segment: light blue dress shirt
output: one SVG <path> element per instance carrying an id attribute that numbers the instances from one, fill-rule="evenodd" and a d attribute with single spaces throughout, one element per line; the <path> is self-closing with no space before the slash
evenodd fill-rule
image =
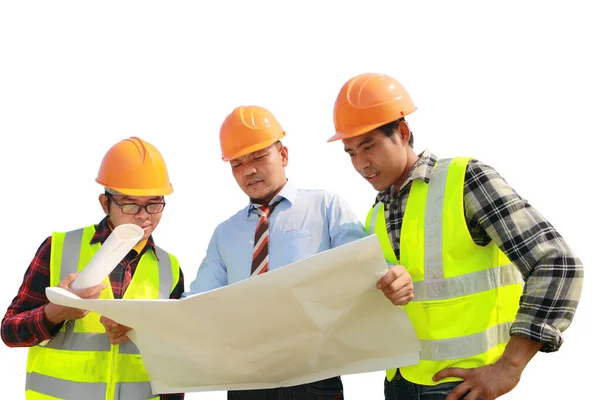
<path id="1" fill-rule="evenodd" d="M 318 253 L 367 236 L 364 227 L 347 203 L 339 196 L 329 191 L 297 189 L 288 181 L 271 203 L 283 198 L 282 202 L 275 207 L 269 218 L 269 269 L 273 270 Z M 250 204 L 217 226 L 210 241 L 206 254 L 188 291 L 182 296 L 186 296 L 211 290 L 249 278 L 250 276 L 255 231 L 258 221 L 257 204 Z"/>

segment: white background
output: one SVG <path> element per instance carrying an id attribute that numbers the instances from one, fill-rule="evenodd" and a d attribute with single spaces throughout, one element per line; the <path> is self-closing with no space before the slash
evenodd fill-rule
<path id="1" fill-rule="evenodd" d="M 598 54 L 599 30 L 594 2 L 571 1 L 438 2 L 372 1 L 220 2 L 103 1 L 3 2 L 0 8 L 0 172 L 1 252 L 0 306 L 2 313 L 16 294 L 25 271 L 40 243 L 53 231 L 70 230 L 99 221 L 104 216 L 96 199 L 102 188 L 94 182 L 102 157 L 113 143 L 136 134 L 156 145 L 166 158 L 174 189 L 155 237 L 159 245 L 179 256 L 189 288 L 215 225 L 244 206 L 247 201 L 220 155 L 218 132 L 223 119 L 238 104 L 259 104 L 273 111 L 289 134 L 283 142 L 290 147 L 289 178 L 299 187 L 329 189 L 342 195 L 363 219 L 376 193 L 353 169 L 339 142 L 325 143 L 333 133 L 332 108 L 339 88 L 350 76 L 369 71 L 392 74 L 405 85 L 419 109 L 407 119 L 415 135 L 415 150 L 429 149 L 439 156 L 473 155 L 496 168 L 514 188 L 555 225 L 584 263 L 586 276 L 583 299 L 559 353 L 537 355 L 527 367 L 517 388 L 503 399 L 594 397 L 596 387 L 594 370 L 600 356 L 597 344 L 598 273 L 592 254 L 598 224 L 597 203 L 596 150 L 600 84 Z M 23 398 L 27 349 L 11 349 L 2 345 L 0 351 L 2 398 Z M 346 399 L 383 399 L 383 372 L 343 377 Z M 226 399 L 225 392 L 188 394 L 186 399 Z"/>

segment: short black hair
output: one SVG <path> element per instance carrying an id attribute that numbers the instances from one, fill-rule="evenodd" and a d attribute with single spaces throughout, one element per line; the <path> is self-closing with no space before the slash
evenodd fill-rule
<path id="1" fill-rule="evenodd" d="M 394 134 L 397 131 L 399 123 L 405 120 L 403 116 L 402 118 L 399 119 L 386 124 L 378 128 L 378 130 L 382 131 L 383 133 L 393 141 L 395 141 Z M 409 145 L 414 148 L 414 136 L 411 130 L 410 133 Z"/>

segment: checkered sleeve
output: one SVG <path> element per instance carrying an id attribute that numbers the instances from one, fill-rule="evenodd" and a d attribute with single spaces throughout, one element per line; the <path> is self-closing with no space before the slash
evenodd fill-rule
<path id="1" fill-rule="evenodd" d="M 521 272 L 525 281 L 524 291 L 516 319 L 511 328 L 511 335 L 518 335 L 544 344 L 541 351 L 550 352 L 558 350 L 563 342 L 562 333 L 571 323 L 581 295 L 583 280 L 583 267 L 581 261 L 574 254 L 558 231 L 535 209 L 524 199 L 491 167 L 473 159 L 467 167 L 464 191 L 465 217 L 474 238 L 479 237 L 478 244 L 482 244 L 481 234 L 487 237 L 487 242 L 492 239 Z"/>
<path id="2" fill-rule="evenodd" d="M 49 332 L 44 322 L 44 307 L 48 302 L 44 289 L 50 285 L 50 268 L 49 270 L 51 236 L 42 243 L 25 273 L 23 281 L 16 296 L 9 306 L 1 324 L 1 338 L 8 347 L 29 347 L 51 338 L 60 328 L 62 324 L 55 327 L 53 332 Z"/>

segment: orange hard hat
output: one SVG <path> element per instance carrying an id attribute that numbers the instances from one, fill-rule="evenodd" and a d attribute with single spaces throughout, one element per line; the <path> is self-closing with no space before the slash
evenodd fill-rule
<path id="1" fill-rule="evenodd" d="M 336 134 L 327 140 L 330 142 L 341 139 L 345 139 L 361 135 L 405 116 L 416 110 L 412 100 L 405 89 L 396 79 L 383 74 L 365 73 L 352 78 L 344 84 L 337 97 L 334 108 L 334 123 Z"/>
<path id="2" fill-rule="evenodd" d="M 157 148 L 153 145 L 137 137 L 130 137 L 112 146 L 104 157 L 100 166 L 96 182 L 119 193 L 134 196 L 159 196 L 171 194 L 173 189 L 169 179 L 166 163 Z"/>
<path id="3" fill-rule="evenodd" d="M 227 116 L 222 125 L 220 131 L 220 141 L 223 161 L 228 161 L 265 148 L 276 142 L 285 136 L 285 132 L 271 112 L 264 108 L 259 106 L 238 106 Z"/>

